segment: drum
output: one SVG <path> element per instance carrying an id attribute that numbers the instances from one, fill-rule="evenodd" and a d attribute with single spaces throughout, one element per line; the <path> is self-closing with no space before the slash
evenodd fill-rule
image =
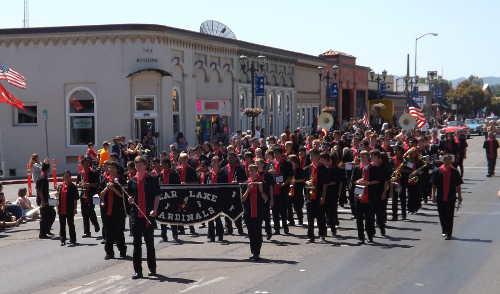
<path id="1" fill-rule="evenodd" d="M 365 190 L 366 186 L 358 185 L 356 185 L 354 190 L 354 194 L 357 198 L 361 198 L 362 197 Z"/>
<path id="2" fill-rule="evenodd" d="M 48 205 L 52 207 L 54 207 L 58 206 L 58 204 L 59 200 L 56 198 L 49 198 L 48 201 Z"/>
<path id="3" fill-rule="evenodd" d="M 95 194 L 92 198 L 94 206 L 95 205 L 100 205 L 100 198 L 98 194 Z"/>

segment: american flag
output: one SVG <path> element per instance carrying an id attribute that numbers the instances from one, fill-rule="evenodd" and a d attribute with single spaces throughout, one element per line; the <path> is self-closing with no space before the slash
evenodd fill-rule
<path id="1" fill-rule="evenodd" d="M 8 91 L 0 84 L 0 103 L 6 103 L 11 105 L 19 109 L 24 109 L 24 103 L 13 95 L 13 94 Z"/>
<path id="2" fill-rule="evenodd" d="M 416 119 L 418 129 L 419 128 L 423 128 L 426 123 L 426 119 L 424 114 L 422 111 L 422 110 L 414 100 L 410 97 L 408 101 L 408 110 L 410 115 Z"/>
<path id="3" fill-rule="evenodd" d="M 365 126 L 369 128 L 370 127 L 370 123 L 369 119 L 368 114 L 366 111 L 363 116 L 362 121 Z"/>
<path id="4" fill-rule="evenodd" d="M 0 80 L 7 80 L 8 83 L 12 84 L 12 85 L 22 89 L 25 89 L 27 84 L 24 76 L 7 65 L 5 64 L 0 64 Z"/>

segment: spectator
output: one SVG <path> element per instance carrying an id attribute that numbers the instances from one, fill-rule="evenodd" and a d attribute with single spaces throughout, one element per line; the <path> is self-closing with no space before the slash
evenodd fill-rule
<path id="1" fill-rule="evenodd" d="M 12 227 L 19 225 L 19 219 L 18 221 L 14 215 L 13 215 L 8 211 L 6 203 L 4 194 L 0 191 L 0 229 Z"/>
<path id="2" fill-rule="evenodd" d="M 107 160 L 109 160 L 110 155 L 109 148 L 109 143 L 105 141 L 102 146 L 104 147 L 98 151 L 99 163 L 99 167 L 102 167 Z"/>
<path id="3" fill-rule="evenodd" d="M 33 207 L 30 200 L 29 200 L 27 196 L 27 192 L 26 188 L 20 188 L 18 191 L 18 198 L 16 202 L 22 210 L 22 216 L 25 217 L 29 217 L 32 219 L 37 219 L 39 216 L 39 210 Z"/>
<path id="4" fill-rule="evenodd" d="M 0 182 L 0 198 L 1 196 L 4 200 L 5 208 L 11 215 L 15 216 L 16 219 L 18 219 L 22 217 L 22 210 L 18 205 L 10 203 L 5 200 L 5 196 L 3 192 L 3 186 Z"/>
<path id="5" fill-rule="evenodd" d="M 183 133 L 181 132 L 179 132 L 176 137 L 176 142 L 178 151 L 187 151 L 188 144 L 186 139 Z"/>

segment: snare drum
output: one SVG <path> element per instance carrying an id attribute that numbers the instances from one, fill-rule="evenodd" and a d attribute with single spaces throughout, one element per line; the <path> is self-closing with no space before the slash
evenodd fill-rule
<path id="1" fill-rule="evenodd" d="M 354 194 L 357 198 L 361 198 L 365 190 L 366 186 L 360 185 L 356 185 L 354 190 Z"/>
<path id="2" fill-rule="evenodd" d="M 48 201 L 48 205 L 52 207 L 56 207 L 58 206 L 59 200 L 56 198 L 49 198 Z"/>
<path id="3" fill-rule="evenodd" d="M 92 198 L 94 206 L 95 205 L 100 205 L 100 199 L 98 195 L 99 194 L 95 194 Z"/>

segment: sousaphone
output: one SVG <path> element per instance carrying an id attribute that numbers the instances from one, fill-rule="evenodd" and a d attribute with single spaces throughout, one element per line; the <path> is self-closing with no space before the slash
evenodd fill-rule
<path id="1" fill-rule="evenodd" d="M 334 123 L 332 114 L 327 112 L 323 112 L 319 115 L 318 120 L 318 126 L 322 129 L 330 130 Z"/>
<path id="2" fill-rule="evenodd" d="M 417 123 L 415 118 L 410 115 L 411 114 L 405 113 L 401 115 L 399 119 L 399 124 L 403 130 L 411 130 L 415 128 Z"/>

